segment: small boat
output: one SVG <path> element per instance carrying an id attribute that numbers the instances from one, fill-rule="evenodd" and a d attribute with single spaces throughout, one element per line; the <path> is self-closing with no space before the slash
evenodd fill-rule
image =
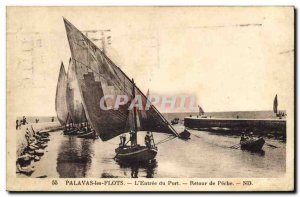
<path id="1" fill-rule="evenodd" d="M 48 145 L 44 143 L 37 143 L 37 146 L 42 149 L 45 149 Z"/>
<path id="2" fill-rule="evenodd" d="M 34 159 L 34 161 L 39 161 L 41 158 L 39 156 L 35 156 Z"/>
<path id="3" fill-rule="evenodd" d="M 178 124 L 179 122 L 179 118 L 174 118 L 171 122 L 172 125 Z"/>
<path id="4" fill-rule="evenodd" d="M 179 138 L 186 140 L 190 139 L 190 137 L 191 133 L 186 129 L 184 129 L 184 131 L 180 133 L 179 134 Z"/>
<path id="5" fill-rule="evenodd" d="M 17 162 L 21 167 L 27 166 L 31 164 L 31 160 L 34 159 L 34 156 L 31 155 L 27 153 L 25 153 L 25 154 L 18 157 Z"/>
<path id="6" fill-rule="evenodd" d="M 240 145 L 241 145 L 241 149 L 243 150 L 256 151 L 261 151 L 264 144 L 265 144 L 265 140 L 263 138 L 255 139 L 252 138 L 252 139 L 241 140 Z"/>
<path id="7" fill-rule="evenodd" d="M 49 137 L 50 134 L 47 132 L 37 132 L 37 136 L 38 135 L 45 138 L 48 137 Z"/>
<path id="8" fill-rule="evenodd" d="M 26 175 L 29 176 L 35 171 L 34 167 L 33 165 L 29 165 L 24 167 L 21 167 L 18 163 L 17 165 L 17 173 L 21 173 Z"/>
<path id="9" fill-rule="evenodd" d="M 38 149 L 34 151 L 34 154 L 38 156 L 40 156 L 44 155 L 44 151 L 42 149 Z"/>
<path id="10" fill-rule="evenodd" d="M 157 153 L 157 147 L 153 146 L 154 147 L 149 148 L 145 146 L 135 145 L 137 146 L 126 146 L 115 149 L 116 155 L 116 159 L 125 161 L 127 160 L 132 162 L 133 161 L 140 161 L 138 162 L 150 161 L 154 159 Z"/>

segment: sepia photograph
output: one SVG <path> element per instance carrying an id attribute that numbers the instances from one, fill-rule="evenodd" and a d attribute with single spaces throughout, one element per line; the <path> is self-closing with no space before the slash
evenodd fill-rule
<path id="1" fill-rule="evenodd" d="M 294 143 L 295 23 L 295 10 L 293 6 L 245 7 L 169 7 L 165 6 L 139 7 L 54 7 L 7 6 L 6 11 L 6 69 L 7 179 L 7 191 L 294 191 Z"/>

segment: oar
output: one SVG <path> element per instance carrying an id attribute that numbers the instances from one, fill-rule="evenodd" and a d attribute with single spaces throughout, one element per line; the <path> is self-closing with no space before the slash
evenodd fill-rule
<path id="1" fill-rule="evenodd" d="M 266 142 L 264 143 L 270 147 L 275 148 L 280 148 L 276 146 L 268 143 Z"/>
<path id="2" fill-rule="evenodd" d="M 192 133 L 190 134 L 198 138 L 202 138 L 201 137 Z"/>

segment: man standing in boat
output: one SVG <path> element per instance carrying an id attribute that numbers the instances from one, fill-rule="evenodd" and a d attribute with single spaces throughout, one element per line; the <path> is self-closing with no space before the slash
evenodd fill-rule
<path id="1" fill-rule="evenodd" d="M 120 146 L 123 147 L 125 146 L 126 139 L 126 135 L 124 134 L 120 136 Z"/>
<path id="2" fill-rule="evenodd" d="M 241 140 L 239 141 L 245 141 L 247 138 L 244 131 L 243 133 L 242 131 Z"/>
<path id="3" fill-rule="evenodd" d="M 130 134 L 130 138 L 131 146 L 135 146 L 136 145 L 135 132 L 131 130 L 129 133 Z"/>
<path id="4" fill-rule="evenodd" d="M 150 150 L 151 146 L 151 136 L 149 131 L 147 131 L 147 133 L 145 137 L 145 144 Z"/>

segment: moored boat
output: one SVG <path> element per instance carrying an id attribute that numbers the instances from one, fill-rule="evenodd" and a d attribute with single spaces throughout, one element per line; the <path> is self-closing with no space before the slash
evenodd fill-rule
<path id="1" fill-rule="evenodd" d="M 179 134 L 179 138 L 186 140 L 190 139 L 190 137 L 191 133 L 186 129 L 184 129 L 184 131 L 180 133 Z"/>
<path id="2" fill-rule="evenodd" d="M 171 122 L 172 125 L 178 124 L 179 122 L 179 118 L 174 118 Z"/>
<path id="3" fill-rule="evenodd" d="M 115 149 L 116 155 L 116 159 L 123 160 L 144 162 L 142 161 L 150 161 L 154 159 L 156 155 L 158 150 L 157 147 L 153 147 L 149 148 L 145 146 L 142 146 L 139 145 L 135 146 L 131 146 L 117 147 L 119 148 Z"/>
<path id="4" fill-rule="evenodd" d="M 81 134 L 79 134 L 76 136 L 80 138 L 91 139 L 95 139 L 96 138 L 96 134 L 94 130 L 90 130 L 90 131 L 85 132 Z"/>
<path id="5" fill-rule="evenodd" d="M 262 138 L 254 139 L 253 138 L 249 139 L 241 140 L 240 145 L 241 145 L 241 149 L 243 150 L 256 151 L 261 151 L 264 144 L 265 144 L 265 140 Z"/>

